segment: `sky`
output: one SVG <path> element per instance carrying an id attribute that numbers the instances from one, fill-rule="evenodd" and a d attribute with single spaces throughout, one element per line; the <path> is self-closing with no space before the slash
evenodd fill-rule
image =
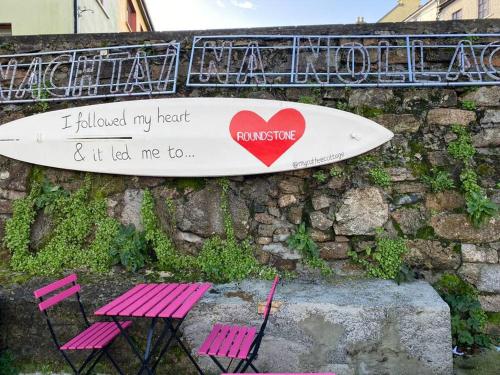
<path id="1" fill-rule="evenodd" d="M 147 5 L 156 31 L 175 30 L 192 30 L 275 26 L 355 23 L 358 16 L 364 16 L 367 22 L 375 22 L 395 6 L 398 0 L 257 0 L 146 0 Z"/>

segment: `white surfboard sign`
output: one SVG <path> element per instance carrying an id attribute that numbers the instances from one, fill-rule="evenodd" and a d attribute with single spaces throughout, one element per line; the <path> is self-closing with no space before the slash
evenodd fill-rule
<path id="1" fill-rule="evenodd" d="M 267 173 L 314 167 L 339 161 L 364 153 L 390 140 L 393 133 L 372 121 L 354 114 L 326 107 L 281 101 L 226 98 L 173 98 L 130 101 L 71 108 L 39 114 L 11 122 L 0 126 L 0 155 L 31 163 L 65 169 L 126 175 L 186 177 L 245 175 Z"/>

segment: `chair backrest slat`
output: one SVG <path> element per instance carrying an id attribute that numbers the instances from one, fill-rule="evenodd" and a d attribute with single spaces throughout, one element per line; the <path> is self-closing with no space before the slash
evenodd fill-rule
<path id="1" fill-rule="evenodd" d="M 44 311 L 65 299 L 71 296 L 72 296 L 80 291 L 80 285 L 77 284 L 51 297 L 46 300 L 39 303 L 39 307 L 40 311 Z"/>
<path id="2" fill-rule="evenodd" d="M 75 282 L 77 280 L 77 276 L 76 274 L 72 274 L 68 276 L 43 287 L 35 291 L 34 294 L 35 298 L 39 298 L 44 296 L 71 283 Z"/>
<path id="3" fill-rule="evenodd" d="M 270 291 L 268 295 L 264 312 L 263 317 L 264 315 L 264 319 L 266 319 L 270 313 L 272 305 L 273 298 L 276 290 L 277 285 L 279 281 L 279 277 L 277 276 L 276 275 Z"/>

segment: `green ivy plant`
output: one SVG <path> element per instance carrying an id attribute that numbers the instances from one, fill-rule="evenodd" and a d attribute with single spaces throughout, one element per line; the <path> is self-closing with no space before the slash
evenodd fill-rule
<path id="1" fill-rule="evenodd" d="M 82 188 L 71 194 L 62 193 L 59 188 L 52 187 L 43 189 L 40 184 L 34 183 L 30 192 L 27 196 L 13 203 L 13 217 L 6 222 L 4 242 L 11 253 L 11 266 L 14 270 L 24 272 L 33 275 L 57 275 L 68 269 L 86 268 L 93 271 L 102 272 L 108 270 L 112 262 L 109 250 L 119 228 L 118 222 L 108 216 L 106 204 L 103 199 L 89 199 L 90 180 L 87 178 Z M 45 210 L 50 213 L 54 228 L 48 241 L 34 253 L 30 247 L 30 235 L 31 227 L 39 210 Z"/>
<path id="2" fill-rule="evenodd" d="M 14 363 L 14 359 L 12 355 L 9 351 L 0 351 L 0 374 L 5 375 L 17 375 L 19 374 L 19 370 L 15 367 Z"/>
<path id="3" fill-rule="evenodd" d="M 476 152 L 476 151 L 473 145 L 471 136 L 465 127 L 460 125 L 452 125 L 452 132 L 457 136 L 456 140 L 450 142 L 448 146 L 448 153 L 455 159 L 463 161 L 466 165 L 471 162 Z"/>
<path id="4" fill-rule="evenodd" d="M 47 275 L 58 274 L 69 268 L 86 268 L 96 271 L 104 271 L 108 269 L 110 261 L 107 255 L 107 246 L 110 242 L 118 226 L 117 222 L 106 215 L 106 205 L 103 199 L 89 199 L 89 180 L 87 179 L 81 189 L 71 195 L 59 187 L 50 185 L 47 181 L 42 183 L 32 182 L 32 189 L 28 196 L 15 202 L 13 216 L 6 227 L 5 245 L 12 253 L 11 265 L 15 270 L 23 271 L 29 274 L 40 274 Z M 31 226 L 36 216 L 42 211 L 51 218 L 54 228 L 47 241 L 38 249 L 30 249 L 30 236 Z"/>
<path id="5" fill-rule="evenodd" d="M 154 209 L 155 205 L 154 198 L 150 191 L 146 190 L 144 194 L 141 210 L 143 226 L 144 226 L 144 238 L 154 251 L 156 256 L 159 269 L 163 271 L 172 272 L 175 276 L 180 277 L 191 274 L 196 268 L 196 258 L 188 255 L 181 254 L 176 250 L 174 245 L 168 234 L 162 230 L 157 216 Z"/>
<path id="6" fill-rule="evenodd" d="M 304 257 L 312 258 L 319 257 L 319 250 L 317 245 L 311 237 L 309 232 L 306 227 L 305 223 L 301 223 L 293 235 L 290 236 L 288 240 L 288 245 L 292 248 L 299 251 Z"/>
<path id="7" fill-rule="evenodd" d="M 128 271 L 135 272 L 144 267 L 145 264 L 148 258 L 147 251 L 147 243 L 143 232 L 137 231 L 134 225 L 130 224 L 126 226 L 121 225 L 119 231 L 112 244 L 110 250 L 110 255 L 112 258 L 114 264 L 122 264 Z"/>
<path id="8" fill-rule="evenodd" d="M 467 206 L 467 210 L 470 219 L 474 226 L 479 227 L 483 224 L 490 218 L 497 215 L 498 210 L 498 206 L 488 198 L 481 192 L 470 192 L 466 201 Z"/>
<path id="9" fill-rule="evenodd" d="M 450 173 L 436 169 L 431 169 L 431 175 L 426 175 L 422 176 L 422 181 L 427 185 L 428 185 L 432 192 L 436 193 L 441 192 L 452 189 L 455 187 L 453 179 L 451 177 Z"/>
<path id="10" fill-rule="evenodd" d="M 343 169 L 341 167 L 337 166 L 332 166 L 330 169 L 329 173 L 331 177 L 341 177 L 344 173 Z"/>
<path id="11" fill-rule="evenodd" d="M 475 111 L 477 108 L 477 106 L 475 102 L 471 100 L 462 100 L 460 104 L 462 108 L 463 109 L 471 111 Z"/>
<path id="12" fill-rule="evenodd" d="M 376 233 L 376 237 L 375 241 L 376 245 L 374 249 L 368 247 L 364 249 L 364 253 L 359 254 L 353 250 L 348 253 L 353 262 L 361 265 L 367 272 L 369 276 L 374 277 L 399 281 L 403 281 L 409 278 L 410 273 L 408 269 L 404 268 L 403 258 L 405 253 L 408 251 L 406 241 L 402 238 L 391 238 L 386 235 L 382 229 L 378 229 Z"/>
<path id="13" fill-rule="evenodd" d="M 304 263 L 313 268 L 319 269 L 324 276 L 330 276 L 333 272 L 326 262 L 320 258 L 319 250 L 317 245 L 311 237 L 309 232 L 306 227 L 305 223 L 301 223 L 295 233 L 290 236 L 288 240 L 288 244 L 291 248 L 299 251 L 303 257 Z"/>
<path id="14" fill-rule="evenodd" d="M 391 178 L 390 176 L 384 168 L 380 167 L 373 167 L 375 168 L 371 168 L 369 172 L 370 180 L 375 184 L 385 188 L 391 186 Z"/>
<path id="15" fill-rule="evenodd" d="M 462 188 L 465 194 L 465 199 L 467 208 L 467 212 L 471 221 L 474 226 L 479 227 L 493 217 L 497 216 L 499 209 L 497 205 L 489 199 L 483 189 L 479 186 L 478 181 L 477 174 L 473 168 L 473 159 L 476 151 L 472 143 L 472 139 L 465 126 L 453 125 L 452 130 L 458 138 L 448 144 L 448 151 L 451 156 L 463 163 L 463 168 L 460 174 L 460 180 L 462 184 Z"/>
<path id="16" fill-rule="evenodd" d="M 487 320 L 487 315 L 482 309 L 477 297 L 477 291 L 470 285 L 454 274 L 444 274 L 434 286 L 441 296 L 450 307 L 453 344 L 459 346 L 462 350 L 471 349 L 478 347 L 489 347 L 491 343 L 490 339 L 485 333 L 485 328 Z"/>
<path id="17" fill-rule="evenodd" d="M 39 86 L 34 84 L 33 88 L 34 92 L 39 91 L 39 101 L 36 102 L 35 107 L 36 112 L 46 112 L 49 108 L 49 103 L 42 99 L 46 99 L 50 98 L 50 94 L 48 90 L 45 88 L 49 85 L 46 83 L 44 84 Z"/>
<path id="18" fill-rule="evenodd" d="M 42 179 L 33 179 L 29 195 L 14 202 L 12 219 L 7 220 L 4 239 L 5 246 L 11 253 L 10 265 L 13 270 L 33 275 L 55 276 L 71 269 L 85 269 L 95 272 L 107 272 L 113 264 L 121 264 L 132 272 L 138 271 L 151 261 L 158 270 L 171 272 L 174 279 L 193 279 L 202 277 L 218 282 L 226 282 L 238 280 L 251 276 L 272 279 L 278 272 L 272 267 L 259 265 L 253 254 L 253 249 L 248 241 L 239 242 L 235 236 L 228 200 L 229 180 L 221 179 L 222 193 L 221 206 L 224 218 L 225 238 L 214 237 L 206 241 L 198 257 L 183 254 L 177 251 L 168 233 L 163 230 L 156 215 L 154 197 L 150 191 L 145 191 L 141 211 L 144 232 L 137 231 L 133 226 L 123 226 L 115 219 L 108 216 L 106 203 L 102 194 L 91 195 L 92 187 L 90 176 L 87 176 L 83 185 L 79 190 L 71 193 Z M 30 239 L 31 228 L 37 216 L 42 213 L 50 216 L 53 228 L 46 241 L 37 249 L 31 248 Z M 175 219 L 175 207 L 172 199 L 165 202 L 169 214 Z"/>
<path id="19" fill-rule="evenodd" d="M 238 242 L 234 232 L 233 223 L 229 207 L 229 179 L 223 178 L 218 180 L 222 191 L 221 200 L 221 207 L 223 215 L 225 238 L 215 236 L 205 242 L 199 255 L 198 259 L 198 263 L 201 270 L 207 278 L 216 282 L 224 282 L 241 280 L 258 271 L 259 266 L 253 254 L 253 250 L 248 241 Z"/>
<path id="20" fill-rule="evenodd" d="M 321 170 L 319 170 L 313 174 L 313 178 L 319 183 L 323 183 L 327 181 L 328 177 L 326 173 Z"/>

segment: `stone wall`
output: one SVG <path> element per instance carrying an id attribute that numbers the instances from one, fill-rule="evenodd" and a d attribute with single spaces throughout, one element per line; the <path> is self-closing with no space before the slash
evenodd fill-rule
<path id="1" fill-rule="evenodd" d="M 184 86 L 190 44 L 193 33 L 159 33 L 73 36 L 72 35 L 0 38 L 0 54 L 145 42 L 180 40 L 182 47 L 178 97 L 229 96 L 295 101 L 306 98 L 319 105 L 345 108 L 372 118 L 396 134 L 391 142 L 370 153 L 371 157 L 360 157 L 337 164 L 340 168 L 334 176 L 329 175 L 331 166 L 270 175 L 232 177 L 229 199 L 238 239 L 250 238 L 254 244 L 259 261 L 290 270 L 296 269 L 301 256 L 287 247 L 286 239 L 302 221 L 311 225 L 313 238 L 319 245 L 322 258 L 328 261 L 339 275 L 360 273 L 348 260 L 347 251 L 360 249 L 372 240 L 376 228 L 383 227 L 389 232 L 405 236 L 409 241 L 408 264 L 417 268 L 431 282 L 443 271 L 457 272 L 480 289 L 482 305 L 489 311 L 500 311 L 500 269 L 498 253 L 500 249 L 500 220 L 492 219 L 479 229 L 472 226 L 466 216 L 463 196 L 458 188 L 441 193 L 432 193 L 422 180 L 422 171 L 438 167 L 453 173 L 458 186 L 459 164 L 447 155 L 447 144 L 456 137 L 450 130 L 452 124 L 462 124 L 470 129 L 477 152 L 475 162 L 481 185 L 493 201 L 499 203 L 500 87 L 482 87 L 478 89 L 314 89 L 300 88 L 278 89 L 190 89 Z M 95 179 L 104 180 L 109 187 L 108 205 L 110 213 L 126 224 L 131 223 L 140 228 L 140 207 L 144 189 L 149 188 L 157 198 L 169 197 L 176 203 L 176 229 L 173 237 L 179 250 L 196 254 L 204 240 L 214 234 L 223 234 L 223 218 L 219 200 L 220 188 L 214 179 L 190 179 L 150 178 L 94 175 Z M 499 21 L 469 22 L 332 26 L 221 31 L 221 34 L 240 33 L 323 34 L 356 33 L 495 32 L 500 32 Z M 0 228 L 11 214 L 12 201 L 26 194 L 33 166 L 1 157 L 0 162 Z M 82 182 L 82 173 L 46 168 L 43 173 L 54 183 L 74 191 Z M 32 104 L 0 105 L 0 124 L 35 113 L 38 109 Z M 391 185 L 383 188 L 373 183 L 368 174 L 374 163 L 381 165 L 390 176 Z M 48 110 L 98 103 L 98 101 L 51 103 Z M 477 109 L 465 110 L 460 106 L 463 101 L 475 102 Z M 326 182 L 314 177 L 320 169 L 328 177 Z M 166 227 L 168 220 L 163 212 L 163 221 Z"/>
<path id="2" fill-rule="evenodd" d="M 177 40 L 181 42 L 182 52 L 176 97 L 224 96 L 295 101 L 307 99 L 319 105 L 345 108 L 372 118 L 395 133 L 394 140 L 367 155 L 337 164 L 338 168 L 331 174 L 331 166 L 271 175 L 230 177 L 229 203 L 238 239 L 249 239 L 254 245 L 256 256 L 261 263 L 274 265 L 282 269 L 302 271 L 301 255 L 287 247 L 287 238 L 304 221 L 311 227 L 312 238 L 319 244 L 321 257 L 328 262 L 338 276 L 362 275 L 362 271 L 351 263 L 347 254 L 349 250 L 359 251 L 373 242 L 376 228 L 383 227 L 393 235 L 406 237 L 410 249 L 405 261 L 417 270 L 420 276 L 432 282 L 445 272 L 456 272 L 479 289 L 482 306 L 488 311 L 500 311 L 500 219 L 492 219 L 477 230 L 467 219 L 463 194 L 459 188 L 460 164 L 447 154 L 447 144 L 455 139 L 451 126 L 459 122 L 471 131 L 476 149 L 475 164 L 481 185 L 493 201 L 500 204 L 500 87 L 482 87 L 477 89 L 309 89 L 305 88 L 271 89 L 189 89 L 184 85 L 192 36 L 199 32 L 75 36 L 71 35 L 0 38 L 0 54 L 55 50 Z M 224 234 L 223 214 L 220 203 L 221 188 L 215 179 L 178 179 L 93 175 L 92 179 L 106 188 L 109 213 L 124 223 L 141 227 L 140 210 L 144 189 L 150 189 L 158 201 L 171 198 L 176 208 L 174 221 L 165 210 L 159 210 L 161 222 L 168 230 L 175 221 L 175 229 L 172 235 L 178 250 L 196 255 L 205 240 L 215 234 Z M 404 24 L 321 26 L 294 28 L 271 28 L 256 30 L 223 30 L 220 34 L 295 34 L 355 34 L 475 32 L 500 32 L 499 21 L 483 21 Z M 6 221 L 12 213 L 12 201 L 26 195 L 35 170 L 32 165 L 0 157 L 0 238 Z M 457 188 L 440 193 L 432 193 L 423 180 L 424 174 L 437 167 L 452 173 Z M 53 183 L 73 191 L 83 184 L 83 173 L 43 168 L 43 175 Z M 37 113 L 38 108 L 34 104 L 0 105 L 0 124 Z M 18 297 L 11 291 L 5 291 L 3 301 L 22 300 L 26 302 L 21 315 L 29 321 L 35 316 L 28 285 Z M 376 165 L 381 166 L 390 176 L 390 186 L 382 187 L 373 182 L 369 172 Z M 95 101 L 49 103 L 49 110 L 100 103 Z M 43 221 L 37 221 L 32 231 L 32 240 L 35 244 L 46 227 Z M 5 250 L 0 250 L 0 266 L 7 264 L 9 257 Z M 116 290 L 125 290 L 132 281 L 122 274 L 124 280 Z M 17 306 L 11 303 L 7 315 L 15 319 Z M 477 108 L 467 110 L 460 104 L 464 101 L 473 102 Z M 22 355 L 27 358 L 37 354 L 30 351 Z M 318 171 L 327 179 L 318 178 Z M 15 328 L 10 337 L 16 337 Z"/>

